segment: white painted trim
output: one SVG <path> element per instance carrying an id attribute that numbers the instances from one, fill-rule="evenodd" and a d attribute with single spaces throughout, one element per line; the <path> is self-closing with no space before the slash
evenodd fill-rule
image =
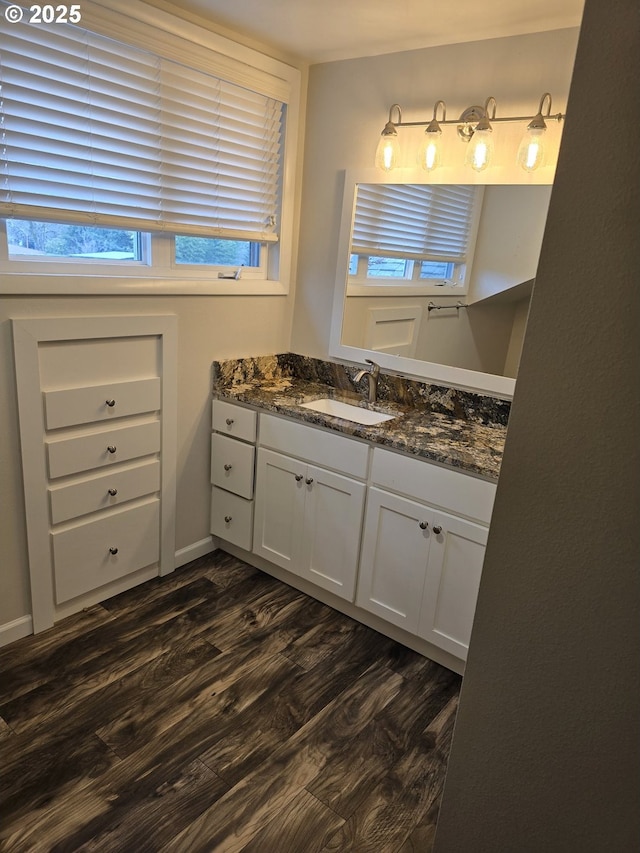
<path id="1" fill-rule="evenodd" d="M 175 569 L 183 566 L 190 562 L 215 551 L 218 547 L 218 542 L 216 538 L 210 535 L 206 538 L 180 549 L 175 552 Z"/>
<path id="2" fill-rule="evenodd" d="M 8 645 L 18 640 L 33 634 L 33 621 L 31 615 L 26 615 L 0 625 L 0 647 Z"/>

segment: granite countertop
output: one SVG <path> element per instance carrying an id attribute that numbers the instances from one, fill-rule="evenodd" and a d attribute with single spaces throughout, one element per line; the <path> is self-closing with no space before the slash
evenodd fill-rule
<path id="1" fill-rule="evenodd" d="M 494 481 L 498 477 L 507 425 L 493 422 L 483 423 L 481 415 L 476 418 L 462 417 L 435 411 L 433 406 L 415 405 L 415 401 L 385 393 L 376 404 L 370 405 L 345 381 L 336 382 L 318 381 L 317 371 L 300 370 L 307 375 L 287 375 L 289 371 L 265 368 L 264 359 L 242 359 L 235 362 L 214 362 L 214 397 L 241 402 L 265 411 L 278 413 L 346 435 L 366 440 L 374 444 L 447 465 Z M 364 425 L 304 408 L 300 404 L 328 397 L 369 409 L 394 415 L 393 419 L 374 425 Z M 258 370 L 254 369 L 256 362 L 260 362 Z"/>

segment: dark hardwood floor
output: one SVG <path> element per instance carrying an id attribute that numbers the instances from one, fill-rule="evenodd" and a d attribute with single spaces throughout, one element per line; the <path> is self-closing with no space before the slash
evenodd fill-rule
<path id="1" fill-rule="evenodd" d="M 426 853 L 431 849 L 460 687 L 459 676 L 220 551 L 160 579 L 156 579 L 65 620 L 52 629 L 0 649 L 0 850 L 7 851 L 207 852 L 302 853 L 349 850 L 358 853 Z"/>

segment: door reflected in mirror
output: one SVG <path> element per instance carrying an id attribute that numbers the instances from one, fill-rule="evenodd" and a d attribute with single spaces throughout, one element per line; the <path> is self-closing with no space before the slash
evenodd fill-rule
<path id="1" fill-rule="evenodd" d="M 469 186 L 354 182 L 352 190 L 346 186 L 339 260 L 334 305 L 332 354 L 359 362 L 367 354 L 387 368 L 435 381 L 500 394 L 511 394 L 517 371 L 551 192 L 551 185 L 505 185 Z"/>

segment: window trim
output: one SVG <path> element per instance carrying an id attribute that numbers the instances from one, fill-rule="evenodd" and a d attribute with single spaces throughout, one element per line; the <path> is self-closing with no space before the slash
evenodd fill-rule
<path id="1" fill-rule="evenodd" d="M 299 69 L 194 24 L 153 7 L 134 6 L 126 0 L 107 0 L 105 5 L 86 0 L 83 4 L 81 26 L 100 34 L 151 50 L 167 58 L 182 61 L 188 55 L 189 64 L 285 102 L 287 115 L 284 137 L 284 153 L 279 243 L 270 245 L 266 268 L 267 279 L 248 274 L 238 280 L 217 279 L 218 268 L 206 265 L 196 268 L 173 264 L 171 256 L 157 249 L 172 235 L 159 234 L 152 237 L 152 264 L 137 262 L 125 265 L 82 263 L 86 271 L 79 272 L 77 262 L 45 260 L 27 261 L 9 259 L 4 221 L 0 222 L 0 294 L 51 295 L 82 294 L 131 295 L 135 294 L 218 295 L 285 295 L 289 293 L 293 260 L 295 187 L 298 158 L 299 120 L 301 107 L 302 75 Z M 47 263 L 47 272 L 41 269 Z"/>

